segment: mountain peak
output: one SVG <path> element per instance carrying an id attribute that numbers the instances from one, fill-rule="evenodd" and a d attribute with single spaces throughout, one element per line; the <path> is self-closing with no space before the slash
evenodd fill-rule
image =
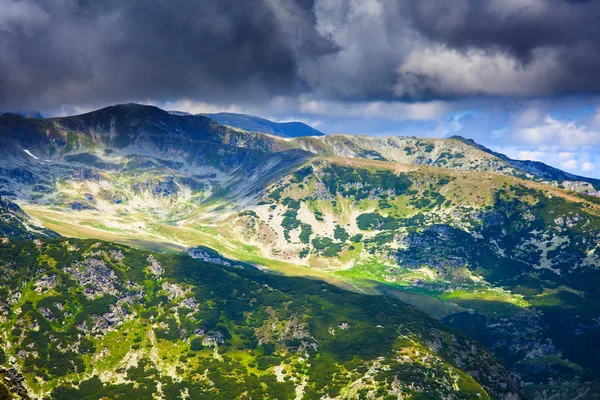
<path id="1" fill-rule="evenodd" d="M 101 109 L 92 111 L 87 113 L 81 114 L 81 116 L 86 115 L 92 115 L 115 114 L 121 114 L 125 113 L 130 114 L 146 115 L 147 114 L 164 115 L 168 115 L 169 113 L 155 106 L 151 105 L 147 105 L 135 103 L 123 103 L 109 106 Z"/>
<path id="2" fill-rule="evenodd" d="M 484 146 L 476 142 L 475 140 L 458 135 L 454 135 L 449 137 L 449 139 L 453 139 L 486 152 L 497 156 L 500 153 L 496 153 Z"/>

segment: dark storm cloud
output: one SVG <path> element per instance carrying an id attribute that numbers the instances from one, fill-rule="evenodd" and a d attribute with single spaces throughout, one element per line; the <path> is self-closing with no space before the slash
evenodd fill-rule
<path id="1" fill-rule="evenodd" d="M 163 101 L 186 99 L 215 103 L 246 103 L 302 94 L 309 98 L 347 101 L 448 99 L 478 96 L 549 96 L 572 93 L 600 93 L 600 23 L 600 2 L 593 0 L 321 0 L 154 0 L 102 1 L 80 0 L 0 0 L 0 108 L 53 107 L 63 104 L 94 104 L 127 101 Z"/>
<path id="2" fill-rule="evenodd" d="M 508 51 L 526 62 L 532 58 L 535 50 L 542 47 L 576 47 L 583 44 L 599 46 L 600 28 L 598 21 L 600 14 L 600 2 L 585 0 L 502 1 L 492 0 L 455 0 L 450 2 L 435 0 L 423 0 L 419 1 L 408 1 L 406 9 L 410 19 L 418 30 L 432 40 L 443 42 L 452 47 L 461 48 L 475 47 L 482 48 L 495 48 Z"/>
<path id="3" fill-rule="evenodd" d="M 200 0 L 100 1 L 80 0 L 30 1 L 0 0 L 0 107 L 40 107 L 66 103 L 178 98 L 182 96 L 217 101 L 224 99 L 258 97 L 292 93 L 300 89 L 296 71 L 299 60 L 312 59 L 335 51 L 335 45 L 314 30 L 315 17 L 311 0 Z"/>
<path id="4" fill-rule="evenodd" d="M 451 2 L 436 0 L 424 0 L 420 1 L 408 1 L 406 9 L 409 20 L 414 24 L 415 29 L 431 40 L 462 51 L 475 48 L 490 52 L 505 52 L 519 60 L 519 68 L 527 69 L 544 55 L 553 55 L 553 59 L 559 62 L 555 76 L 543 76 L 537 77 L 555 93 L 599 92 L 600 88 L 598 73 L 600 66 L 600 2 L 595 0 L 535 0 L 515 1 L 479 0 L 455 0 Z"/>
<path id="5" fill-rule="evenodd" d="M 381 98 L 419 99 L 468 97 L 481 95 L 504 96 L 541 96 L 575 93 L 599 93 L 600 85 L 597 72 L 600 68 L 600 1 L 534 0 L 383 0 L 367 2 L 356 0 L 345 0 L 343 7 L 335 5 L 336 1 L 320 0 L 316 6 L 326 21 L 334 21 L 331 30 L 334 40 L 341 46 L 341 53 L 326 57 L 331 62 L 317 66 L 306 76 L 318 88 L 326 88 L 325 93 L 335 93 L 346 98 L 360 98 L 364 95 Z"/>

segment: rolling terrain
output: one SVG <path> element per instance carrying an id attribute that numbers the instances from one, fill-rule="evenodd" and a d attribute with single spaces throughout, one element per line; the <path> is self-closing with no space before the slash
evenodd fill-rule
<path id="1" fill-rule="evenodd" d="M 177 389 L 173 368 L 183 369 L 182 379 L 198 379 L 207 363 L 230 362 L 237 380 L 257 379 L 272 390 L 303 391 L 307 398 L 372 395 L 377 398 L 437 390 L 440 396 L 457 391 L 468 396 L 548 398 L 593 398 L 598 394 L 600 315 L 596 310 L 600 277 L 600 183 L 596 180 L 575 176 L 539 163 L 513 160 L 462 138 L 436 139 L 334 135 L 291 138 L 230 128 L 203 116 L 175 115 L 153 107 L 130 104 L 111 107 L 77 117 L 30 119 L 10 114 L 0 115 L 0 193 L 3 197 L 1 235 L 6 237 L 5 268 L 10 254 L 40 263 L 44 271 L 65 279 L 47 294 L 65 298 L 54 303 L 42 299 L 32 285 L 43 276 L 20 265 L 10 291 L 20 299 L 6 306 L 8 315 L 23 307 L 53 332 L 62 322 L 79 330 L 73 319 L 52 321 L 42 315 L 37 302 L 72 307 L 73 313 L 85 306 L 85 283 L 72 284 L 75 265 L 103 262 L 115 275 L 113 298 L 102 310 L 119 309 L 144 326 L 131 327 L 131 321 L 108 328 L 117 337 L 130 329 L 142 355 L 123 367 L 125 349 L 104 364 L 103 371 L 89 372 L 96 353 L 82 356 L 65 379 L 48 374 L 49 365 L 30 366 L 25 377 L 33 393 L 84 397 L 67 383 L 86 378 L 86 387 L 105 390 L 135 390 L 129 369 L 156 383 L 155 394 Z M 328 370 L 309 371 L 321 363 L 306 362 L 319 353 L 303 355 L 275 342 L 274 362 L 262 370 L 248 366 L 264 355 L 253 317 L 229 315 L 229 307 L 218 308 L 219 318 L 206 330 L 203 317 L 171 307 L 184 300 L 168 297 L 171 283 L 194 293 L 216 290 L 187 272 L 202 267 L 221 283 L 230 279 L 247 288 L 246 296 L 256 297 L 263 320 L 273 313 L 282 327 L 294 316 L 307 321 L 306 337 L 314 338 L 328 368 L 337 367 L 335 389 L 315 378 Z M 405 335 L 438 360 L 418 368 L 442 368 L 414 392 L 397 383 L 417 376 L 398 374 L 378 380 L 373 366 L 378 358 L 394 359 Z M 348 343 L 331 345 L 345 347 L 374 333 L 367 329 L 338 335 L 339 326 L 388 326 L 369 314 L 350 322 L 368 307 L 381 310 L 380 318 L 394 318 L 387 348 L 365 343 L 361 348 L 378 350 L 367 355 L 354 348 L 354 359 L 334 354 L 327 341 L 348 334 Z M 464 339 L 455 328 L 473 337 L 489 349 L 473 351 L 474 356 L 485 354 L 484 369 L 478 372 L 458 361 L 436 331 Z M 192 315 L 203 332 L 228 330 L 222 346 L 190 353 Z M 201 245 L 215 250 L 226 258 L 214 258 L 242 268 L 217 266 L 176 254 Z M 150 256 L 168 273 L 150 288 L 135 287 L 149 280 Z M 20 334 L 6 334 L 12 356 L 28 335 L 27 327 L 16 327 Z M 319 283 L 257 272 L 252 266 L 281 274 L 317 278 L 357 294 Z M 234 283 L 226 285 L 210 303 L 236 302 Z M 79 331 L 98 349 L 103 348 L 89 323 Z M 170 333 L 164 344 L 153 341 L 157 331 L 186 329 L 186 335 Z M 463 372 L 472 378 L 455 387 L 450 377 Z M 521 393 L 512 377 L 496 359 L 510 367 L 524 386 Z M 265 285 L 288 299 L 263 298 Z M 402 366 L 381 363 L 375 368 L 403 371 Z M 5 333 L 14 330 L 15 319 L 4 319 Z M 13 240 L 45 237 L 40 245 Z M 399 301 L 409 303 L 446 324 L 434 320 Z M 216 383 L 214 396 L 231 397 Z M 290 398 L 282 392 L 268 392 L 272 398 Z M 115 260 L 111 253 L 123 253 L 124 260 Z M 127 304 L 120 299 L 128 295 L 136 298 Z M 328 316 L 319 315 L 325 301 Z M 83 312 L 93 323 L 95 314 Z M 336 334 L 320 332 L 325 326 Z M 346 320 L 328 320 L 343 315 Z M 217 361 L 222 349 L 224 361 Z"/>
<path id="2" fill-rule="evenodd" d="M 0 244 L 0 376 L 0 395 L 7 398 L 96 399 L 100 398 L 143 399 L 164 398 L 217 399 L 252 398 L 419 398 L 425 393 L 436 398 L 486 399 L 491 398 L 519 398 L 517 378 L 481 345 L 410 306 L 381 296 L 363 296 L 314 280 L 276 276 L 198 248 L 188 254 L 158 254 L 95 240 L 54 239 L 43 235 L 33 240 L 20 240 L 5 236 Z M 14 209 L 3 202 L 3 211 L 7 216 Z M 25 232 L 27 228 L 16 225 L 14 232 Z"/>

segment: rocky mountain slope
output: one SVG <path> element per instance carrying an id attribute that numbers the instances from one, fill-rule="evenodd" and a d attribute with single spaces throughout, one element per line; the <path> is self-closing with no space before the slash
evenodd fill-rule
<path id="1" fill-rule="evenodd" d="M 328 135 L 322 138 L 299 138 L 294 141 L 293 145 L 319 155 L 370 159 L 378 161 L 386 161 L 420 165 L 430 165 L 445 168 L 483 172 L 494 172 L 502 174 L 545 183 L 592 195 L 600 195 L 600 180 L 582 177 L 567 173 L 540 162 L 517 160 L 513 160 L 502 154 L 494 152 L 472 141 L 457 136 L 446 139 L 428 139 L 413 137 L 378 137 L 355 135 Z"/>
<path id="2" fill-rule="evenodd" d="M 503 154 L 495 152 L 476 143 L 472 140 L 463 138 L 459 136 L 454 136 L 453 138 L 497 157 L 505 161 L 516 168 L 548 181 L 559 182 L 567 189 L 594 195 L 600 196 L 600 180 L 586 177 L 578 176 L 547 165 L 539 161 L 521 160 L 515 160 L 510 158 Z"/>
<path id="3" fill-rule="evenodd" d="M 25 240 L 32 240 L 39 237 L 45 237 L 52 238 L 59 237 L 59 235 L 52 231 L 46 229 L 40 228 L 38 224 L 32 222 L 30 217 L 16 204 L 3 198 L 0 195 L 0 237 L 4 237 Z"/>
<path id="4" fill-rule="evenodd" d="M 137 170 L 162 169 L 162 173 L 177 170 L 195 187 L 210 186 L 212 190 L 223 195 L 227 192 L 238 198 L 250 196 L 259 190 L 276 175 L 299 164 L 310 155 L 306 152 L 295 149 L 275 153 L 269 151 L 271 138 L 255 134 L 234 131 L 201 116 L 176 116 L 154 107 L 130 104 L 111 107 L 81 116 L 40 120 L 28 119 L 12 114 L 0 115 L 0 153 L 4 159 L 0 172 L 0 185 L 5 195 L 22 198 L 46 199 L 57 193 L 53 185 L 64 180 L 99 179 L 99 175 L 89 176 L 91 167 L 105 172 L 124 171 L 134 177 Z M 118 187 L 109 195 L 118 197 Z M 251 146 L 248 142 L 258 142 Z"/>

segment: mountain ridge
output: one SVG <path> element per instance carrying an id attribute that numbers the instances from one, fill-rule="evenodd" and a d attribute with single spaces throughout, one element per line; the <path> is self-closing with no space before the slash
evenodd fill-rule
<path id="1" fill-rule="evenodd" d="M 586 182 L 594 187 L 582 188 L 572 184 L 572 189 L 591 192 L 600 191 L 600 180 L 572 174 L 536 161 L 514 160 L 505 155 L 489 149 L 469 139 L 458 136 L 454 136 L 447 139 L 425 139 L 407 136 L 403 137 L 378 137 L 355 135 L 330 135 L 324 136 L 291 138 L 291 143 L 257 132 L 247 132 L 230 129 L 202 115 L 177 115 L 154 106 L 127 103 L 108 107 L 76 116 L 48 118 L 44 120 L 32 120 L 12 114 L 0 115 L 0 125 L 13 124 L 14 128 L 27 131 L 27 139 L 48 137 L 43 146 L 55 146 L 68 139 L 60 131 L 82 132 L 92 136 L 95 141 L 112 140 L 119 149 L 144 139 L 140 134 L 153 135 L 156 146 L 160 149 L 165 147 L 164 136 L 179 137 L 188 140 L 204 140 L 262 151 L 283 151 L 298 148 L 319 155 L 349 156 L 420 164 L 431 163 L 444 167 L 452 167 L 453 160 L 429 159 L 432 149 L 427 148 L 433 143 L 448 143 L 444 140 L 454 140 L 492 156 L 521 172 L 523 176 L 529 174 L 543 180 L 557 181 L 560 185 L 563 181 Z M 410 150 L 405 145 L 422 147 L 418 157 L 410 159 Z M 403 159 L 396 156 L 402 152 L 406 153 Z M 23 148 L 34 143 L 23 142 Z M 36 132 L 45 129 L 46 135 Z M 387 152 L 385 157 L 379 148 Z M 348 152 L 353 148 L 353 154 Z"/>
<path id="2" fill-rule="evenodd" d="M 305 136 L 324 136 L 324 134 L 316 129 L 304 123 L 295 121 L 287 122 L 274 122 L 267 119 L 246 114 L 242 114 L 222 112 L 220 113 L 214 113 L 202 114 L 222 124 L 249 131 L 256 132 L 273 134 L 281 137 L 290 138 Z"/>
<path id="3" fill-rule="evenodd" d="M 548 165 L 540 161 L 524 160 L 519 160 L 513 159 L 501 153 L 497 152 L 477 143 L 472 139 L 465 138 L 458 135 L 454 135 L 449 138 L 459 140 L 465 143 L 471 145 L 483 151 L 494 155 L 508 162 L 512 165 L 533 174 L 549 180 L 564 180 L 582 181 L 590 183 L 599 188 L 600 188 L 600 179 L 586 177 L 570 173 Z"/>

